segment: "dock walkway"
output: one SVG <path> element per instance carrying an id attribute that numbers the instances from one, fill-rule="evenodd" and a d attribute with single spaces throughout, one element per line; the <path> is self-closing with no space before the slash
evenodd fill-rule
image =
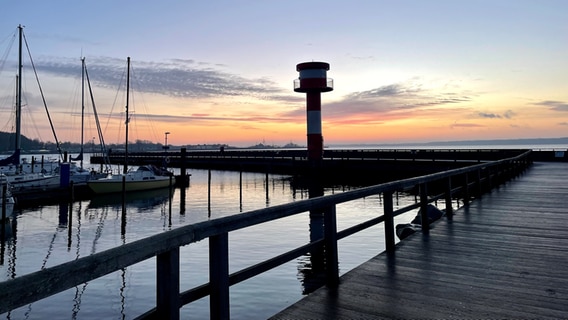
<path id="1" fill-rule="evenodd" d="M 568 163 L 547 163 L 537 162 L 517 178 L 459 209 L 451 220 L 443 219 L 432 225 L 428 234 L 416 233 L 398 244 L 393 254 L 382 253 L 342 276 L 337 289 L 322 287 L 273 317 L 273 319 L 446 319 L 492 319 L 503 318 L 526 319 L 568 319 Z"/>

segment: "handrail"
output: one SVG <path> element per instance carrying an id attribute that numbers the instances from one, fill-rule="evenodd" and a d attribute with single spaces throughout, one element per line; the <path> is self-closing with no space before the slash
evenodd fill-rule
<path id="1" fill-rule="evenodd" d="M 139 317 L 146 318 L 159 314 L 162 318 L 179 319 L 179 307 L 210 294 L 211 318 L 226 317 L 229 311 L 229 286 L 249 278 L 294 259 L 315 248 L 326 247 L 327 274 L 327 286 L 334 286 L 338 283 L 337 240 L 381 222 L 385 222 L 386 247 L 388 251 L 394 250 L 393 217 L 417 207 L 425 208 L 431 202 L 442 197 L 446 198 L 446 213 L 451 217 L 451 201 L 454 193 L 461 192 L 464 203 L 469 202 L 471 186 L 477 185 L 480 196 L 483 182 L 490 188 L 516 175 L 530 164 L 530 150 L 514 157 L 402 180 L 394 181 L 331 195 L 318 197 L 256 210 L 184 226 L 129 243 L 101 252 L 0 283 L 1 296 L 0 303 L 0 313 L 34 302 L 153 257 L 157 257 L 157 307 Z M 237 230 L 312 210 L 324 210 L 325 237 L 233 274 L 228 275 L 228 233 Z M 210 244 L 210 275 L 213 282 L 179 293 L 179 248 L 207 238 Z M 384 214 L 342 231 L 335 230 L 336 205 L 377 194 L 384 194 Z M 419 186 L 420 192 L 420 205 L 415 204 L 394 212 L 392 206 L 392 193 Z M 428 199 L 427 185 L 441 181 L 448 181 L 444 193 Z M 452 183 L 461 176 L 466 183 L 454 189 Z M 475 182 L 470 183 L 468 176 L 476 172 Z M 426 221 L 426 210 L 422 210 L 422 221 Z M 422 225 L 424 231 L 428 230 L 428 223 Z"/>

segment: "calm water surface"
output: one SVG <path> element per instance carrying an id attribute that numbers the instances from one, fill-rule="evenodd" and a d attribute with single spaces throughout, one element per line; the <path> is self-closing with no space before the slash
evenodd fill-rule
<path id="1" fill-rule="evenodd" d="M 128 199 L 126 225 L 122 226 L 120 198 L 107 197 L 72 203 L 15 210 L 11 236 L 3 243 L 0 268 L 2 281 L 50 267 L 162 232 L 193 223 L 308 198 L 307 190 L 294 190 L 287 176 L 217 171 L 212 171 L 210 187 L 208 170 L 191 170 L 191 185 L 185 190 L 176 189 L 171 198 L 168 190 L 147 192 Z M 5 319 L 132 319 L 155 306 L 155 259 L 151 259 L 2 315 Z M 302 257 L 262 275 L 231 287 L 231 317 L 235 319 L 264 319 L 276 313 L 301 298 L 309 285 L 309 257 Z M 309 241 L 309 218 L 307 213 L 230 233 L 230 273 L 275 256 Z M 339 242 L 340 273 L 344 273 L 384 250 L 384 228 L 380 225 Z M 181 291 L 208 282 L 208 241 L 201 242 L 181 248 Z M 376 196 L 338 205 L 338 230 L 382 213 L 382 199 Z M 203 319 L 209 317 L 209 298 L 204 298 L 181 309 L 182 319 Z M 414 197 L 402 196 L 394 200 L 397 208 L 414 202 Z M 408 223 L 417 212 L 411 212 L 397 218 L 396 223 Z M 325 194 L 341 193 L 348 187 L 325 188 Z M 185 193 L 185 207 L 181 202 L 181 192 Z"/>

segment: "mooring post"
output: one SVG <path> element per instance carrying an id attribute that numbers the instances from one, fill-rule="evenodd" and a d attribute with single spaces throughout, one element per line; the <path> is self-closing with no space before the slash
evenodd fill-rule
<path id="1" fill-rule="evenodd" d="M 172 203 L 174 188 L 174 178 L 173 174 L 169 176 L 170 181 L 169 182 L 169 189 L 168 208 L 168 214 L 169 220 L 168 218 L 170 228 L 172 224 L 171 217 L 172 219 Z"/>
<path id="2" fill-rule="evenodd" d="M 212 216 L 211 215 L 211 169 L 209 169 L 208 172 L 208 217 Z"/>
<path id="3" fill-rule="evenodd" d="M 265 194 L 266 202 L 268 205 L 269 201 L 269 174 L 267 171 L 265 174 Z"/>
<path id="4" fill-rule="evenodd" d="M 187 149 L 185 148 L 181 148 L 180 171 L 180 177 L 183 184 L 182 183 L 183 188 L 185 188 L 187 184 L 188 180 L 187 173 L 186 174 L 187 166 L 186 162 L 187 154 Z"/>
<path id="5" fill-rule="evenodd" d="M 239 208 L 242 212 L 243 204 L 243 185 L 242 174 L 242 170 L 240 170 L 239 173 Z"/>

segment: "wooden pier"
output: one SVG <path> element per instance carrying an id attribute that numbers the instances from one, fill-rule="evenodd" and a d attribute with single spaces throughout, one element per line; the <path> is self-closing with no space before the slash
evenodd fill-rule
<path id="1" fill-rule="evenodd" d="M 323 287 L 273 317 L 273 319 L 469 319 L 568 319 L 568 209 L 566 203 L 568 196 L 568 163 L 538 162 L 518 178 L 496 189 L 457 211 L 451 220 L 443 219 L 432 225 L 428 232 L 415 234 L 400 242 L 392 254 L 383 253 L 342 276 L 337 288 Z"/>

